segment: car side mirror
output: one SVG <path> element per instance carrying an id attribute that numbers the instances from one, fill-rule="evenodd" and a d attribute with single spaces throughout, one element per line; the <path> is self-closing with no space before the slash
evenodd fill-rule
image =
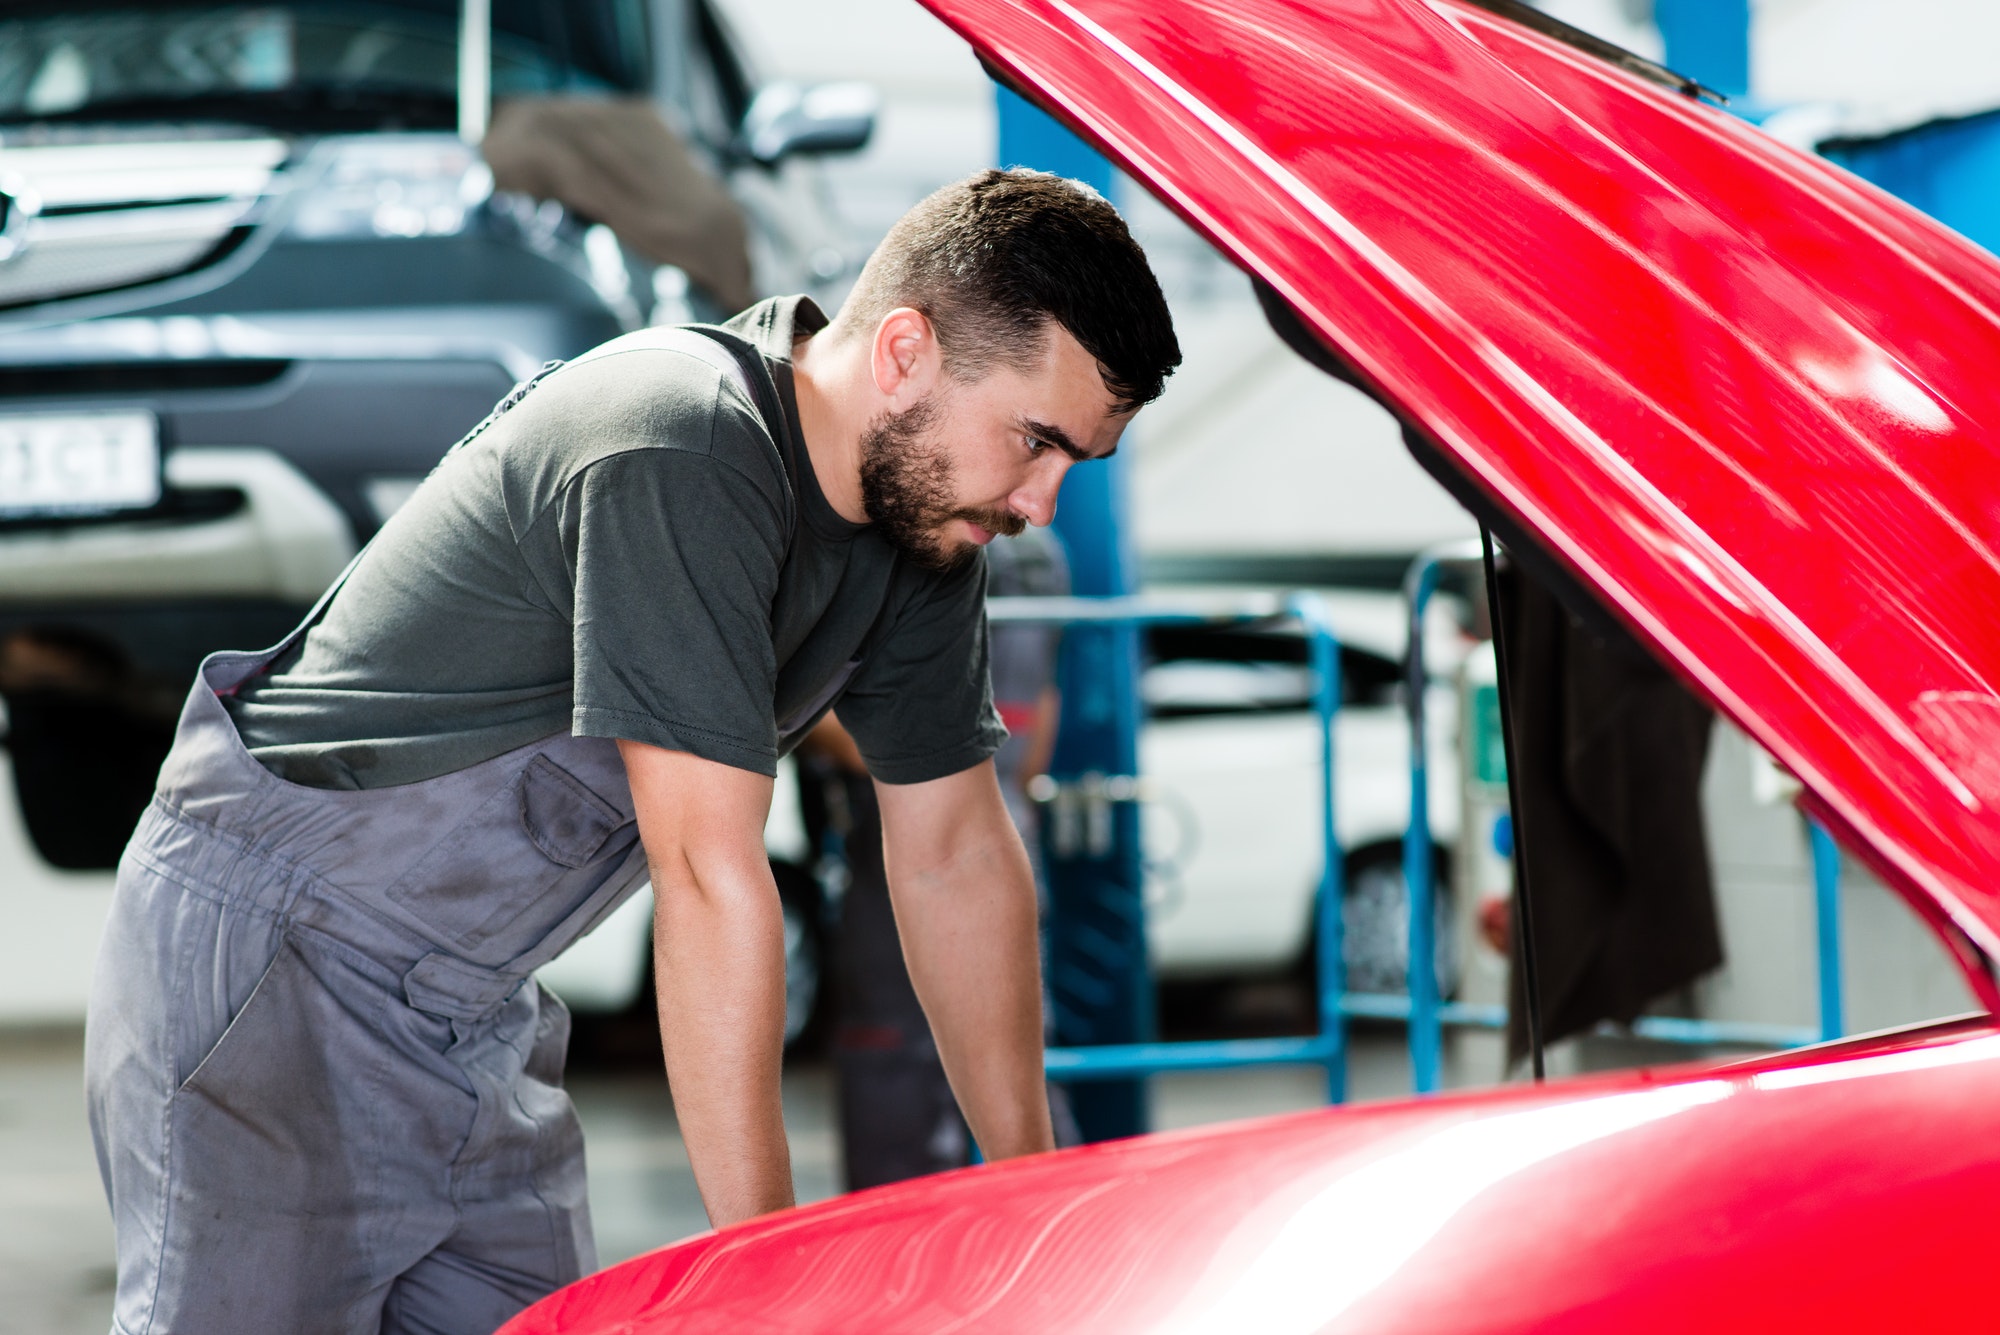
<path id="1" fill-rule="evenodd" d="M 790 82 L 775 82 L 760 89 L 744 117 L 734 149 L 741 158 L 768 167 L 791 155 L 851 152 L 867 146 L 875 128 L 879 99 L 872 86 L 854 81 L 806 85 Z"/>

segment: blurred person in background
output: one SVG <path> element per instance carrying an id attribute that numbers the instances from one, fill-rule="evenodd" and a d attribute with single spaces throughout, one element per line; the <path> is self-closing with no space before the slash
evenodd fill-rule
<path id="1" fill-rule="evenodd" d="M 834 937 L 835 1027 L 833 1041 L 845 1186 L 856 1190 L 968 1165 L 973 1146 L 903 956 L 883 857 L 881 816 L 863 758 L 836 716 L 831 715 L 815 728 L 804 749 L 813 763 L 801 774 L 837 789 L 836 801 L 816 804 L 837 820 L 848 875 Z M 993 702 L 1009 734 L 994 760 L 1003 798 L 1039 875 L 1039 831 L 1028 784 L 1048 768 L 1061 710 L 1055 675 L 1061 631 L 1054 626 L 1004 624 L 991 630 Z M 1030 529 L 987 546 L 987 596 L 1065 596 L 1069 591 L 1068 564 L 1059 540 L 1048 529 Z M 1051 1114 L 1058 1145 L 1081 1142 L 1060 1087 L 1050 1086 Z"/>

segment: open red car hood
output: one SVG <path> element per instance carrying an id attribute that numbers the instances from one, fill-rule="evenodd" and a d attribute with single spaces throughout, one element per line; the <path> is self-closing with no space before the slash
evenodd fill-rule
<path id="1" fill-rule="evenodd" d="M 1075 127 L 1294 307 L 1311 331 L 1807 784 L 1818 808 L 1894 884 L 1935 918 L 1941 910 L 1989 952 L 2000 952 L 2000 262 L 1831 164 L 1784 147 L 1727 114 L 1457 0 L 924 0 L 996 67 Z"/>

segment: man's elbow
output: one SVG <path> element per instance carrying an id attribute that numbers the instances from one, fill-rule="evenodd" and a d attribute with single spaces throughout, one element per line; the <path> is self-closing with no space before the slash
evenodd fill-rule
<path id="1" fill-rule="evenodd" d="M 924 783 L 905 785 L 876 784 L 889 856 L 907 875 L 962 874 L 967 868 L 992 863 L 1020 850 L 1020 841 L 1002 799 L 991 760 L 957 774 Z"/>
<path id="2" fill-rule="evenodd" d="M 776 887 L 761 840 L 745 847 L 692 847 L 682 844 L 647 854 L 656 905 L 685 905 L 704 909 L 729 910 L 776 900 Z"/>

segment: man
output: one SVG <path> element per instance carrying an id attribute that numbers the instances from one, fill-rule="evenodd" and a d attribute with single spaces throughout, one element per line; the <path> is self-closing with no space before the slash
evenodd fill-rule
<path id="1" fill-rule="evenodd" d="M 1158 284 L 1112 208 L 1076 185 L 1040 174 L 987 172 L 935 193 L 891 230 L 832 325 L 803 297 L 762 303 L 720 329 L 632 334 L 520 387 L 438 467 L 291 640 L 266 653 L 211 656 L 191 694 L 157 793 L 126 854 L 92 1000 L 86 1067 L 92 1120 L 117 1231 L 120 1332 L 489 1331 L 522 1305 L 593 1267 L 579 1132 L 560 1081 L 568 1019 L 527 975 L 613 909 L 650 866 L 662 1038 L 679 1121 L 710 1219 L 723 1226 L 793 1202 L 778 1088 L 784 993 L 781 909 L 760 841 L 776 758 L 836 702 L 878 785 L 888 869 L 914 981 L 971 1129 L 989 1158 L 1047 1149 L 1033 880 L 988 760 L 1003 738 L 988 697 L 982 544 L 1051 518 L 1068 469 L 1106 455 L 1179 358 Z"/>

